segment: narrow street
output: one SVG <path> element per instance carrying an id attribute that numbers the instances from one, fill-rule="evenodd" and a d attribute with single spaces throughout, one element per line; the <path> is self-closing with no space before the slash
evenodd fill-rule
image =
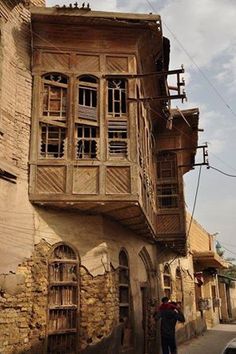
<path id="1" fill-rule="evenodd" d="M 184 344 L 179 346 L 178 354 L 221 354 L 226 344 L 232 339 L 236 336 L 236 323 L 232 324 L 220 324 L 209 330 L 203 335 Z"/>

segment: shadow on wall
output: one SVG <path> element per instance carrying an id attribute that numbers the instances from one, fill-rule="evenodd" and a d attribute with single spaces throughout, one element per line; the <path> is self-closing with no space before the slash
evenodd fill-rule
<path id="1" fill-rule="evenodd" d="M 80 351 L 79 354 L 120 354 L 121 352 L 121 341 L 122 329 L 122 325 L 118 325 L 109 336 L 105 337 L 98 343 L 93 345 L 89 345 L 86 349 Z M 19 351 L 14 351 L 14 354 L 35 354 L 44 353 L 46 354 L 43 349 L 44 343 L 43 345 L 43 341 L 40 343 L 38 343 L 34 345 L 34 346 L 27 350 Z"/>
<path id="2" fill-rule="evenodd" d="M 177 330 L 176 335 L 178 343 L 182 343 L 185 342 L 185 341 L 197 336 L 200 335 L 207 330 L 206 322 L 204 318 L 203 318 L 200 317 L 193 321 L 187 322 L 182 326 L 182 327 Z"/>

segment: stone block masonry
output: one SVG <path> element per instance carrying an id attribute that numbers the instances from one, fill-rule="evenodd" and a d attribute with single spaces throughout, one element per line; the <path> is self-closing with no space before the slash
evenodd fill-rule
<path id="1" fill-rule="evenodd" d="M 23 262 L 18 268 L 16 273 L 5 275 L 0 277 L 0 353 L 8 354 L 24 352 L 33 353 L 43 352 L 45 346 L 47 333 L 48 280 L 48 257 L 51 247 L 46 241 L 42 240 L 35 248 L 31 257 Z M 118 324 L 119 305 L 118 298 L 118 276 L 116 271 L 107 272 L 103 275 L 99 275 L 94 277 L 87 271 L 85 267 L 80 266 L 80 277 L 79 296 L 80 300 L 79 315 L 79 345 L 81 349 L 85 349 L 90 345 L 98 344 L 101 340 L 109 336 Z"/>

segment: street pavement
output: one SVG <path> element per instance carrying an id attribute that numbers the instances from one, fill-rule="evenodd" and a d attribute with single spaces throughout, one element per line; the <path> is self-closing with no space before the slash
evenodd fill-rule
<path id="1" fill-rule="evenodd" d="M 199 337 L 195 338 L 190 341 L 179 346 L 178 350 L 178 354 L 221 354 L 223 349 L 229 341 L 236 337 L 236 323 L 234 324 L 220 324 L 209 330 Z"/>

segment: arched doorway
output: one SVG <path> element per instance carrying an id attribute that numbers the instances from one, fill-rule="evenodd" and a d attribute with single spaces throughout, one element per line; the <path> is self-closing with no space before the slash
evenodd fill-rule
<path id="1" fill-rule="evenodd" d="M 143 354 L 151 354 L 156 352 L 156 327 L 153 321 L 153 316 L 155 309 L 156 288 L 155 285 L 156 279 L 155 277 L 156 273 L 151 259 L 147 250 L 144 246 L 139 253 L 139 255 L 142 261 L 146 270 L 147 277 L 147 281 L 140 284 L 140 288 L 142 305 L 142 317 L 143 339 Z"/>
<path id="2" fill-rule="evenodd" d="M 48 294 L 48 310 L 47 333 L 47 354 L 76 354 L 78 350 L 78 317 L 79 283 L 79 259 L 77 254 L 70 245 L 60 243 L 55 245 L 48 260 L 48 279 L 49 283 Z"/>

